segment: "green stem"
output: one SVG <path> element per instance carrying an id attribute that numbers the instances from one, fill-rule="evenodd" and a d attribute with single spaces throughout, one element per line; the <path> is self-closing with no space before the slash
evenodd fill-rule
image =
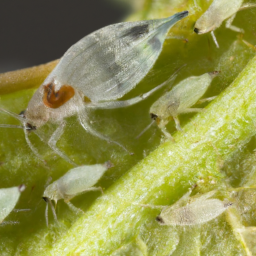
<path id="1" fill-rule="evenodd" d="M 55 60 L 45 64 L 33 67 L 23 69 L 15 71 L 8 72 L 1 74 L 0 75 L 0 95 L 3 94 L 11 93 L 16 91 L 37 87 L 41 86 L 40 85 L 44 80 L 57 64 L 59 60 Z"/>
<path id="2" fill-rule="evenodd" d="M 223 92 L 213 103 L 208 106 L 204 112 L 199 114 L 184 127 L 184 132 L 179 132 L 174 135 L 176 143 L 169 141 L 163 144 L 128 172 L 97 200 L 88 212 L 75 223 L 65 236 L 58 241 L 51 252 L 46 252 L 46 255 L 108 255 L 123 243 L 127 242 L 136 234 L 147 220 L 154 222 L 154 217 L 148 209 L 134 205 L 133 203 L 142 204 L 148 204 L 165 205 L 177 199 L 178 195 L 183 193 L 201 177 L 214 176 L 221 179 L 218 166 L 220 160 L 224 161 L 241 145 L 245 144 L 251 136 L 255 135 L 256 105 L 255 101 L 256 97 L 256 57 L 254 57 L 243 71 L 228 89 Z"/>

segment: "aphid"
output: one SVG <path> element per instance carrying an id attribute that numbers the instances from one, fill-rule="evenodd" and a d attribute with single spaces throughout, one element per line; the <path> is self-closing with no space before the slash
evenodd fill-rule
<path id="1" fill-rule="evenodd" d="M 237 12 L 244 9 L 249 8 L 256 7 L 256 5 L 251 3 L 242 4 L 244 0 L 213 0 L 212 4 L 210 6 L 202 16 L 197 20 L 195 25 L 194 27 L 194 31 L 198 34 L 202 34 L 210 32 L 217 47 L 219 48 L 219 46 L 216 38 L 214 34 L 214 30 L 220 27 L 223 21 L 227 19 L 228 19 L 226 23 L 226 28 L 228 28 L 234 31 L 242 33 L 244 32 L 243 29 L 237 27 L 233 25 L 232 24 Z"/>
<path id="2" fill-rule="evenodd" d="M 176 126 L 176 130 L 181 130 L 180 123 L 178 117 L 179 114 L 188 113 L 199 112 L 203 110 L 202 108 L 190 108 L 204 95 L 211 83 L 213 78 L 219 73 L 217 72 L 213 72 L 211 73 L 206 73 L 200 76 L 193 76 L 186 79 L 182 81 L 173 87 L 170 91 L 166 93 L 162 96 L 155 102 L 153 104 L 150 109 L 150 117 L 154 120 L 136 137 L 140 137 L 146 130 L 150 128 L 153 123 L 156 122 L 158 126 L 167 138 L 172 139 L 171 135 L 166 129 L 166 125 L 171 121 L 169 120 L 174 119 Z M 211 100 L 216 97 L 209 97 L 211 98 L 202 99 L 199 103 Z"/>
<path id="3" fill-rule="evenodd" d="M 178 225 L 182 226 L 202 224 L 214 219 L 224 212 L 228 207 L 232 205 L 232 203 L 219 200 L 220 199 L 207 199 L 214 195 L 216 191 L 211 191 L 198 197 L 192 197 L 188 203 L 187 202 L 192 190 L 191 190 L 186 194 L 172 206 L 160 206 L 140 205 L 144 207 L 159 208 L 163 209 L 156 219 L 161 225 Z M 186 202 L 187 204 L 183 206 Z"/>
<path id="4" fill-rule="evenodd" d="M 90 191 L 95 191 L 100 190 L 103 194 L 102 187 L 93 187 L 103 175 L 107 170 L 113 166 L 110 162 L 103 163 L 105 164 L 85 165 L 74 168 L 70 170 L 60 178 L 51 184 L 47 186 L 44 192 L 43 197 L 47 204 L 46 205 L 45 215 L 47 227 L 48 225 L 48 203 L 50 204 L 55 219 L 57 222 L 57 216 L 51 200 L 55 201 L 55 205 L 57 205 L 57 201 L 64 198 L 64 202 L 75 212 L 82 211 L 74 206 L 73 204 L 69 202 L 72 198 L 82 193 Z"/>
<path id="5" fill-rule="evenodd" d="M 25 190 L 25 186 L 23 185 L 21 185 L 16 187 L 4 188 L 0 189 L 0 223 L 2 223 L 7 216 L 12 212 L 18 201 L 21 193 L 22 192 Z"/>
<path id="6" fill-rule="evenodd" d="M 34 131 L 39 137 L 39 134 L 35 131 L 48 122 L 59 124 L 58 128 L 52 135 L 48 142 L 49 147 L 53 150 L 61 157 L 70 163 L 74 164 L 69 158 L 56 147 L 57 142 L 63 133 L 65 125 L 65 118 L 70 116 L 77 115 L 80 123 L 84 129 L 93 135 L 109 142 L 112 142 L 124 148 L 121 144 L 113 141 L 96 131 L 91 127 L 88 116 L 88 110 L 93 109 L 101 108 L 108 109 L 124 107 L 134 104 L 144 99 L 140 97 L 124 101 L 116 101 L 134 88 L 150 70 L 157 59 L 162 49 L 163 43 L 170 29 L 175 23 L 188 15 L 188 11 L 184 11 L 167 18 L 155 20 L 119 23 L 105 27 L 85 37 L 72 46 L 64 55 L 54 69 L 35 93 L 29 103 L 26 110 L 20 116 L 0 108 L 0 110 L 16 118 L 24 125 L 19 127 L 24 129 L 27 143 L 35 154 L 39 157 L 38 153 L 29 140 L 27 133 L 29 131 Z M 147 93 L 148 97 L 156 88 Z"/>

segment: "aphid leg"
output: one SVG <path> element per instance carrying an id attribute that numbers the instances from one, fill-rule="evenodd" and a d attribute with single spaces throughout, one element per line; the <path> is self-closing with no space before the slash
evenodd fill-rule
<path id="1" fill-rule="evenodd" d="M 172 209 L 176 209 L 182 207 L 187 204 L 188 201 L 191 194 L 193 190 L 193 188 L 190 188 L 188 192 L 184 194 L 181 198 L 172 205 L 171 206 Z"/>
<path id="2" fill-rule="evenodd" d="M 58 222 L 57 215 L 54 207 L 50 199 L 48 199 L 48 201 L 52 210 L 53 215 L 56 222 Z M 48 218 L 48 213 L 47 216 Z"/>
<path id="3" fill-rule="evenodd" d="M 173 116 L 174 122 L 175 120 L 176 128 L 177 130 L 182 131 L 182 129 L 180 125 L 180 122 L 177 116 Z"/>
<path id="4" fill-rule="evenodd" d="M 49 224 L 48 217 L 48 206 L 49 202 L 46 202 L 45 215 L 46 224 L 47 228 Z"/>
<path id="5" fill-rule="evenodd" d="M 210 97 L 198 100 L 196 104 L 202 104 L 202 103 L 214 100 L 217 96 L 212 96 L 214 97 Z"/>
<path id="6" fill-rule="evenodd" d="M 254 3 L 247 3 L 243 4 L 240 8 L 239 11 L 246 9 L 252 8 L 256 7 L 256 4 Z"/>
<path id="7" fill-rule="evenodd" d="M 99 138 L 108 142 L 108 143 L 112 143 L 117 145 L 123 149 L 128 153 L 131 155 L 133 155 L 133 153 L 127 150 L 123 145 L 118 142 L 112 140 L 106 136 L 103 135 L 92 128 L 87 121 L 87 117 L 85 115 L 81 110 L 78 115 L 79 119 L 79 121 L 81 125 L 84 129 L 85 130 L 95 136 Z"/>
<path id="8" fill-rule="evenodd" d="M 170 140 L 175 141 L 171 134 L 167 131 L 166 127 L 161 127 L 163 128 L 160 128 L 162 133 L 164 134 L 166 138 Z"/>
<path id="9" fill-rule="evenodd" d="M 250 48 L 253 48 L 251 49 L 256 50 L 256 47 L 250 43 L 243 39 L 242 38 L 242 42 Z"/>
<path id="10" fill-rule="evenodd" d="M 92 188 L 88 188 L 81 193 L 85 193 L 91 191 L 99 191 L 103 194 L 102 195 L 104 194 L 102 187 L 90 187 Z"/>
<path id="11" fill-rule="evenodd" d="M 92 104 L 88 104 L 89 109 L 90 108 L 97 109 L 112 109 L 130 106 L 135 104 L 147 98 L 157 91 L 158 90 L 167 85 L 169 85 L 170 86 L 177 76 L 178 72 L 187 64 L 185 64 L 179 68 L 165 81 L 161 84 L 157 86 L 148 92 L 141 95 L 128 100 L 122 101 L 114 101 L 104 102 L 100 102 L 94 105 Z"/>
<path id="12" fill-rule="evenodd" d="M 201 112 L 206 111 L 202 108 L 188 108 L 183 110 L 182 109 L 182 113 L 190 113 Z"/>
<path id="13" fill-rule="evenodd" d="M 173 142 L 175 141 L 171 134 L 167 131 L 166 126 L 168 122 L 169 121 L 162 120 L 161 119 L 159 123 L 157 123 L 159 128 L 160 128 L 161 132 L 165 135 L 166 138 L 173 141 Z"/>
<path id="14" fill-rule="evenodd" d="M 38 151 L 33 145 L 29 139 L 28 134 L 29 136 L 29 134 L 28 130 L 24 129 L 25 139 L 28 145 L 31 150 L 35 155 L 35 156 L 43 162 L 46 163 L 42 156 L 40 155 Z"/>
<path id="15" fill-rule="evenodd" d="M 215 36 L 214 31 L 211 31 L 211 35 L 215 44 L 218 49 L 219 47 L 219 45 Z"/>
<path id="16" fill-rule="evenodd" d="M 235 13 L 234 15 L 232 15 L 226 22 L 226 26 L 225 24 L 226 28 L 227 28 L 236 32 L 240 33 L 244 33 L 244 30 L 233 25 L 232 24 L 233 21 L 236 15 Z"/>
<path id="17" fill-rule="evenodd" d="M 145 204 L 131 203 L 134 205 L 146 208 L 156 209 L 160 209 L 161 210 L 166 207 L 168 206 L 158 205 Z"/>
<path id="18" fill-rule="evenodd" d="M 67 156 L 57 148 L 56 144 L 58 140 L 59 140 L 63 133 L 64 132 L 65 122 L 63 121 L 55 131 L 52 135 L 48 142 L 49 147 L 63 159 L 67 161 L 69 163 L 74 166 L 77 166 L 77 164 L 75 163 Z"/>
<path id="19" fill-rule="evenodd" d="M 69 208 L 73 211 L 77 214 L 77 215 L 86 213 L 81 209 L 74 206 L 71 202 L 67 201 L 64 202 L 69 206 Z"/>
<path id="20" fill-rule="evenodd" d="M 200 201 L 204 201 L 211 197 L 215 194 L 216 194 L 217 191 L 215 190 L 211 190 L 213 191 L 210 191 L 197 197 L 197 201 L 199 202 Z"/>

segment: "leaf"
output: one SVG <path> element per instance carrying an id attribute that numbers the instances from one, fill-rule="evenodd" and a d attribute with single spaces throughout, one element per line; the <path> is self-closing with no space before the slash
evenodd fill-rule
<path id="1" fill-rule="evenodd" d="M 46 164 L 36 158 L 28 147 L 21 129 L 1 129 L 0 144 L 0 187 L 8 187 L 24 183 L 28 187 L 23 193 L 16 208 L 31 208 L 29 212 L 14 212 L 8 216 L 7 221 L 16 220 L 21 224 L 2 226 L 0 230 L 1 241 L 0 248 L 2 255 L 175 255 L 253 255 L 255 231 L 255 164 L 256 76 L 255 72 L 256 64 L 255 50 L 252 45 L 256 43 L 253 35 L 255 20 L 255 9 L 245 10 L 238 13 L 234 24 L 245 29 L 245 41 L 234 32 L 228 30 L 223 26 L 215 32 L 220 48 L 216 48 L 209 34 L 198 36 L 193 31 L 193 26 L 197 18 L 206 10 L 210 3 L 206 1 L 171 1 L 160 0 L 144 2 L 148 10 L 135 13 L 130 20 L 144 17 L 148 19 L 168 16 L 188 8 L 191 15 L 173 27 L 170 33 L 176 39 L 167 39 L 162 53 L 154 67 L 133 92 L 124 97 L 129 98 L 145 92 L 164 81 L 179 67 L 186 63 L 186 68 L 181 70 L 175 83 L 188 77 L 214 71 L 222 71 L 213 83 L 206 96 L 218 96 L 213 102 L 207 105 L 203 113 L 180 116 L 183 132 L 175 132 L 173 121 L 167 128 L 174 136 L 175 142 L 161 140 L 161 133 L 155 125 L 139 139 L 134 138 L 150 123 L 149 107 L 164 91 L 157 93 L 148 99 L 132 107 L 115 110 L 100 110 L 91 113 L 90 117 L 96 129 L 128 147 L 135 155 L 131 156 L 115 145 L 107 143 L 87 134 L 79 125 L 75 118 L 70 118 L 68 127 L 57 146 L 78 164 L 88 164 L 101 163 L 109 160 L 116 166 L 107 172 L 98 185 L 104 188 L 104 196 L 94 191 L 72 199 L 72 203 L 86 212 L 83 216 L 72 213 L 61 200 L 57 206 L 58 224 L 50 217 L 50 227 L 46 228 L 44 216 L 45 205 L 41 197 L 50 177 L 55 181 L 72 167 L 53 153 L 48 146 L 31 134 L 31 140 L 45 160 Z M 216 198 L 233 202 L 233 206 L 216 219 L 201 225 L 188 227 L 170 226 L 162 226 L 154 220 L 161 210 L 145 208 L 135 204 L 171 205 L 184 195 L 193 184 L 198 184 L 192 194 L 196 196 L 212 190 L 217 190 Z M 27 89 L 33 79 L 26 82 L 20 80 L 7 92 L 4 83 L 7 75 L 0 76 L 0 106 L 17 113 L 24 109 L 36 89 Z M 0 113 L 0 124 L 19 124 L 15 119 Z M 49 125 L 40 131 L 46 140 L 54 130 L 54 125 Z M 8 77 L 15 80 L 23 71 L 16 73 L 9 73 Z M 36 71 L 29 69 L 32 78 L 39 75 Z"/>

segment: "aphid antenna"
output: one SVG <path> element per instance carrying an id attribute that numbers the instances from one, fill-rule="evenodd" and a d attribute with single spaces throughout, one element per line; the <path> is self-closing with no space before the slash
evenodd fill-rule
<path id="1" fill-rule="evenodd" d="M 14 209 L 13 212 L 26 212 L 32 210 L 30 209 Z"/>
<path id="2" fill-rule="evenodd" d="M 16 225 L 21 223 L 17 221 L 5 221 L 1 223 L 0 222 L 0 226 L 11 225 Z"/>
<path id="3" fill-rule="evenodd" d="M 17 128 L 24 129 L 24 126 L 16 125 L 1 124 L 0 124 L 0 127 L 3 128 Z"/>
<path id="4" fill-rule="evenodd" d="M 150 124 L 141 131 L 143 132 L 140 132 L 140 134 L 136 136 L 136 139 L 138 139 L 152 126 L 155 122 L 155 120 L 152 120 Z"/>
<path id="5" fill-rule="evenodd" d="M 54 219 L 57 223 L 58 222 L 57 215 L 54 207 L 50 199 L 46 197 L 42 197 L 43 199 L 46 203 L 45 216 L 47 228 L 49 223 L 48 220 L 48 205 L 49 203 L 54 217 Z M 55 206 L 56 208 L 56 203 Z"/>
<path id="6" fill-rule="evenodd" d="M 15 113 L 0 107 L 0 112 L 1 112 L 5 113 L 13 117 L 18 120 L 22 123 L 24 123 L 26 120 L 22 117 Z"/>
<path id="7" fill-rule="evenodd" d="M 213 30 L 212 32 L 211 30 L 211 35 L 215 44 L 218 49 L 219 47 L 219 45 L 217 41 L 216 37 Z"/>

